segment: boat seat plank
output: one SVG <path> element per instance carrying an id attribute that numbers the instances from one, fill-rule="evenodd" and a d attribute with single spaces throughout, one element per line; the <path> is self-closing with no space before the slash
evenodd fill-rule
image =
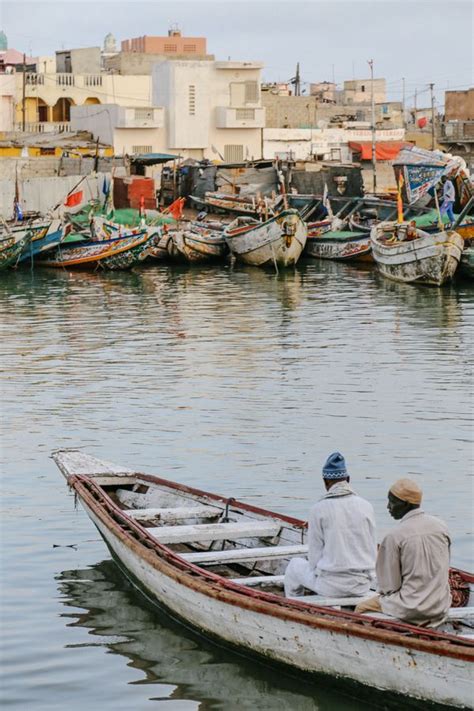
<path id="1" fill-rule="evenodd" d="M 308 547 L 305 543 L 300 545 L 280 546 L 271 546 L 259 548 L 243 548 L 220 551 L 210 551 L 180 554 L 182 558 L 189 562 L 197 564 L 202 563 L 217 564 L 239 562 L 250 562 L 258 560 L 285 558 L 291 557 L 297 555 L 302 555 L 308 553 Z"/>
<path id="2" fill-rule="evenodd" d="M 336 607 L 347 606 L 355 606 L 374 597 L 374 592 L 372 591 L 369 595 L 365 596 L 341 597 L 327 598 L 317 595 L 297 596 L 292 596 L 288 598 L 294 601 L 313 604 L 320 606 L 332 606 Z"/>
<path id="3" fill-rule="evenodd" d="M 250 520 L 244 523 L 223 523 L 170 526 L 164 526 L 147 529 L 148 532 L 163 544 L 180 543 L 187 543 L 244 538 L 261 537 L 272 537 L 278 534 L 281 528 L 280 524 L 269 521 L 252 521 Z"/>
<path id="4" fill-rule="evenodd" d="M 190 518 L 213 518 L 223 514 L 223 509 L 215 508 L 207 506 L 201 506 L 199 507 L 182 507 L 160 508 L 130 509 L 125 511 L 127 515 L 136 520 L 145 522 L 157 519 L 164 522 L 168 522 L 177 521 Z"/>
<path id="5" fill-rule="evenodd" d="M 460 619 L 464 619 L 469 618 L 474 616 L 474 607 L 460 607 L 456 608 L 452 608 L 449 610 L 448 617 L 451 620 Z"/>
<path id="6" fill-rule="evenodd" d="M 232 578 L 231 582 L 235 583 L 249 587 L 266 586 L 282 586 L 284 582 L 284 575 L 267 575 L 265 576 L 259 576 L 236 578 Z"/>

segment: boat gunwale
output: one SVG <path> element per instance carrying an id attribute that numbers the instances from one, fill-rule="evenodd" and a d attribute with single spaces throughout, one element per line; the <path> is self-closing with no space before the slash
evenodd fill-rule
<path id="1" fill-rule="evenodd" d="M 47 266 L 72 266 L 91 263 L 95 262 L 99 263 L 103 260 L 123 253 L 141 246 L 156 235 L 150 235 L 146 232 L 142 232 L 137 235 L 127 235 L 111 240 L 102 240 L 76 244 L 72 243 L 65 245 L 67 251 L 74 248 L 87 248 L 104 245 L 103 251 L 86 257 L 69 257 L 64 260 L 48 259 L 48 258 L 37 260 Z M 133 237 L 137 237 L 131 244 L 120 246 L 118 243 L 122 240 L 129 240 Z M 59 248 L 62 255 L 64 247 L 61 242 Z M 115 243 L 111 246 L 107 247 L 111 242 Z"/>
<path id="2" fill-rule="evenodd" d="M 399 621 L 382 620 L 352 612 L 319 607 L 313 603 L 305 603 L 245 587 L 187 561 L 149 534 L 146 529 L 127 515 L 89 475 L 67 475 L 68 484 L 113 534 L 135 554 L 144 559 L 153 567 L 180 584 L 207 596 L 238 607 L 312 627 L 325 629 L 340 634 L 348 634 L 375 642 L 390 644 L 423 652 L 466 661 L 474 661 L 474 642 L 454 635 L 416 626 Z M 228 498 L 196 489 L 150 475 L 133 473 L 137 479 L 225 503 L 229 502 Z M 279 519 L 304 529 L 307 524 L 297 519 L 246 504 L 233 499 L 231 504 L 248 511 Z M 474 576 L 464 571 L 460 571 L 469 582 L 474 582 Z"/>

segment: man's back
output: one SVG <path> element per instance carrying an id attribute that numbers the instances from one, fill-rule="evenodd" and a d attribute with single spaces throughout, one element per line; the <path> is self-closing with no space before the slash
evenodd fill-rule
<path id="1" fill-rule="evenodd" d="M 449 610 L 451 599 L 449 585 L 450 536 L 446 524 L 438 518 L 428 515 L 418 508 L 406 514 L 394 529 L 387 534 L 380 547 L 377 563 L 377 578 L 382 598 L 382 607 L 384 612 L 417 624 L 435 624 L 442 621 Z"/>

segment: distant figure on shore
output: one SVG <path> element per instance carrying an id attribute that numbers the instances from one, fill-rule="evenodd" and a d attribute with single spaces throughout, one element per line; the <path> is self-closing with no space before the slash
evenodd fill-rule
<path id="1" fill-rule="evenodd" d="M 364 596 L 368 594 L 371 583 L 374 579 L 376 551 L 375 519 L 372 505 L 354 492 L 349 485 L 350 478 L 347 472 L 344 458 L 338 451 L 329 456 L 323 468 L 323 479 L 327 493 L 311 508 L 308 523 L 308 559 L 296 558 L 291 560 L 286 570 L 284 584 L 286 596 L 298 596 L 306 588 L 324 596 L 337 597 Z"/>
<path id="2" fill-rule="evenodd" d="M 440 210 L 442 216 L 445 212 L 448 217 L 451 224 L 455 222 L 455 216 L 453 210 L 454 205 L 455 201 L 455 190 L 453 182 L 444 175 L 442 179 L 443 189 L 443 201 Z"/>
<path id="3" fill-rule="evenodd" d="M 437 626 L 446 619 L 451 603 L 449 580 L 450 548 L 451 541 L 446 524 L 439 519 L 427 514 L 420 508 L 423 493 L 416 483 L 408 479 L 400 479 L 389 490 L 387 507 L 390 514 L 398 523 L 384 538 L 379 548 L 376 567 L 378 589 L 380 594 L 357 606 L 355 612 L 383 612 L 406 622 L 424 626 Z"/>

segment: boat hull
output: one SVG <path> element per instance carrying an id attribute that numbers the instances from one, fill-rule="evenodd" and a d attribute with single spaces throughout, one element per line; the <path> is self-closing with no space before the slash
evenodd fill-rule
<path id="1" fill-rule="evenodd" d="M 330 675 L 345 680 L 423 700 L 458 708 L 469 708 L 472 697 L 472 688 L 468 665 L 461 659 L 431 654 L 421 649 L 410 649 L 385 641 L 368 640 L 363 633 L 358 637 L 336 623 L 314 617 L 311 623 L 306 615 L 282 606 L 279 610 L 261 600 L 222 589 L 189 575 L 159 557 L 156 553 L 124 533 L 116 523 L 107 520 L 107 515 L 91 506 L 80 496 L 81 502 L 106 543 L 113 557 L 133 584 L 153 602 L 201 632 L 227 644 L 257 655 L 268 662 L 274 662 L 304 673 Z"/>
<path id="2" fill-rule="evenodd" d="M 373 261 L 372 248 L 369 234 L 350 234 L 344 239 L 336 233 L 334 236 L 327 232 L 320 235 L 313 236 L 309 234 L 304 253 L 307 256 L 314 258 L 335 260 L 342 261 Z"/>
<path id="3" fill-rule="evenodd" d="M 57 248 L 62 241 L 64 234 L 64 230 L 60 220 L 53 220 L 47 228 L 34 232 L 31 240 L 29 244 L 22 252 L 19 259 L 19 263 L 27 261 L 34 261 L 35 257 Z"/>
<path id="4" fill-rule="evenodd" d="M 27 229 L 29 228 L 25 228 L 20 231 L 18 230 L 7 236 L 3 236 L 0 240 L 0 270 L 5 269 L 11 266 L 16 266 L 23 252 L 28 249 L 32 236 L 32 232 Z"/>
<path id="5" fill-rule="evenodd" d="M 373 255 L 379 270 L 385 276 L 396 281 L 441 286 L 452 278 L 460 262 L 464 243 L 462 238 L 455 232 L 442 232 L 433 235 L 427 234 L 411 241 L 390 244 L 382 244 L 378 238 L 378 227 L 374 227 L 371 237 Z"/>
<path id="6" fill-rule="evenodd" d="M 230 250 L 237 260 L 249 265 L 263 267 L 267 266 L 290 267 L 295 265 L 300 257 L 307 241 L 307 227 L 295 210 L 287 210 L 266 222 L 240 228 L 233 228 L 234 222 L 224 231 L 225 238 Z"/>

